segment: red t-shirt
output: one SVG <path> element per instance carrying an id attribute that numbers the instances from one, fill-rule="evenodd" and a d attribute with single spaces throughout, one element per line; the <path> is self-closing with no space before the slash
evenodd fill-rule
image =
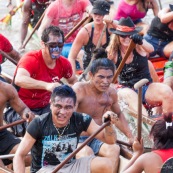
<path id="1" fill-rule="evenodd" d="M 43 58 L 41 50 L 36 50 L 38 51 L 33 51 L 29 53 L 28 53 L 21 58 L 18 64 L 17 68 L 23 68 L 27 70 L 30 74 L 31 77 L 37 80 L 39 80 L 51 83 L 52 82 L 58 82 L 62 77 L 66 78 L 70 78 L 72 75 L 72 68 L 70 62 L 65 58 L 61 56 L 61 57 L 56 60 L 56 66 L 52 69 L 48 68 L 45 63 Z M 50 96 L 51 93 L 49 91 L 37 89 L 28 89 L 20 88 L 19 93 L 18 91 L 19 96 L 29 108 L 33 109 L 36 108 L 41 108 L 46 106 L 49 104 Z"/>
<path id="2" fill-rule="evenodd" d="M 8 39 L 1 34 L 0 35 L 0 49 L 5 52 L 8 53 L 12 51 L 13 49 L 12 45 L 11 44 Z M 3 61 L 3 58 L 1 54 L 0 55 L 0 65 Z"/>

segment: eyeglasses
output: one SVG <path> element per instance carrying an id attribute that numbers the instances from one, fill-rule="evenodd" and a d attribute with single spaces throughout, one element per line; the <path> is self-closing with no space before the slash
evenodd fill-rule
<path id="1" fill-rule="evenodd" d="M 127 38 L 128 37 L 129 39 L 130 35 L 118 35 L 123 38 Z"/>
<path id="2" fill-rule="evenodd" d="M 45 43 L 45 45 L 46 45 L 50 48 L 56 48 L 57 47 L 62 48 L 64 46 L 64 42 L 48 42 L 50 43 Z"/>

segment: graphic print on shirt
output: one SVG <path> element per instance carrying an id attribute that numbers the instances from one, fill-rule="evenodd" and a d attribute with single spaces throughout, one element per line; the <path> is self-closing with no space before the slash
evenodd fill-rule
<path id="1" fill-rule="evenodd" d="M 62 31 L 63 29 L 64 35 L 67 35 L 74 27 L 80 20 L 80 15 L 78 14 L 73 14 L 72 16 L 64 18 L 60 18 L 59 21 L 59 26 L 61 29 Z"/>
<path id="2" fill-rule="evenodd" d="M 56 165 L 60 163 L 64 160 L 76 149 L 77 143 L 77 137 L 73 137 L 75 136 L 75 133 L 71 134 L 65 135 L 59 139 L 57 135 L 55 135 L 45 136 L 43 142 L 42 140 L 43 147 L 42 162 L 42 166 L 51 165 Z"/>

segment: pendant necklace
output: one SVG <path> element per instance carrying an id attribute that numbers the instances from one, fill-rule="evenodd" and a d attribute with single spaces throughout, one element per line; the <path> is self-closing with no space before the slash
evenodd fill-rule
<path id="1" fill-rule="evenodd" d="M 63 128 L 61 134 L 60 131 L 61 131 L 59 127 L 58 129 L 53 122 L 53 124 L 58 134 L 58 139 L 60 140 L 62 137 L 66 129 L 67 131 L 68 128 L 70 123 L 69 123 Z"/>

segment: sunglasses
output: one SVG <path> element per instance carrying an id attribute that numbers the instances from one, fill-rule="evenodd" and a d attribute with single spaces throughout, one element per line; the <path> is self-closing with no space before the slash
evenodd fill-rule
<path id="1" fill-rule="evenodd" d="M 57 47 L 62 48 L 64 46 L 64 42 L 48 42 L 50 43 L 45 43 L 45 45 L 46 45 L 50 48 L 56 48 Z"/>
<path id="2" fill-rule="evenodd" d="M 129 39 L 130 35 L 118 35 L 122 38 L 127 38 L 128 37 Z"/>

